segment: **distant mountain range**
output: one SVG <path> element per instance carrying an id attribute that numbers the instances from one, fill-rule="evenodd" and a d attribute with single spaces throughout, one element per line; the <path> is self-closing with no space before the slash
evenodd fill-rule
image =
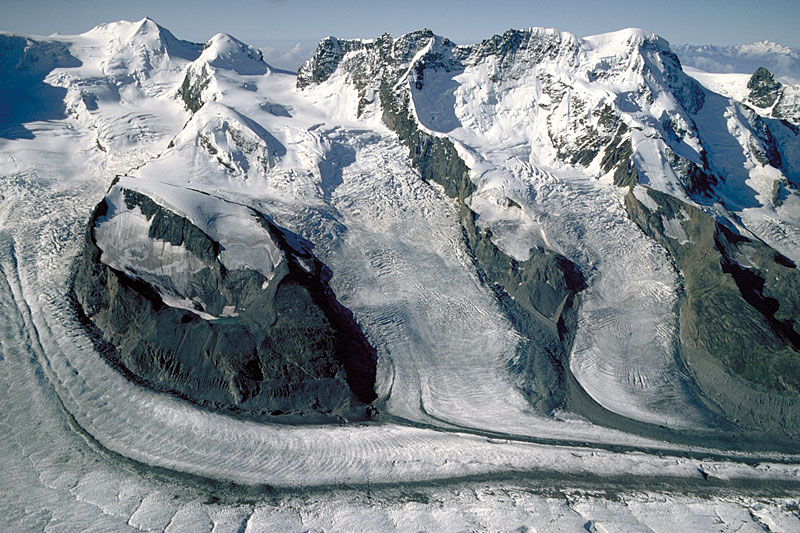
<path id="1" fill-rule="evenodd" d="M 727 46 L 701 45 L 679 45 L 674 48 L 675 53 L 679 56 L 683 65 L 714 73 L 752 73 L 760 67 L 766 68 L 783 81 L 787 83 L 796 84 L 800 83 L 800 51 L 769 41 L 761 41 L 756 43 Z"/>

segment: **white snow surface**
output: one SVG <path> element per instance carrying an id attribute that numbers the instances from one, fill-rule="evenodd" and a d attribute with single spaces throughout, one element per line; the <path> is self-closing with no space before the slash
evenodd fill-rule
<path id="1" fill-rule="evenodd" d="M 741 102 L 744 102 L 750 91 L 746 86 L 753 73 L 748 74 L 742 73 L 712 73 L 693 67 L 684 67 L 684 72 L 696 79 L 704 86 L 714 92 Z"/>
<path id="2" fill-rule="evenodd" d="M 263 68 L 249 48 L 226 35 L 216 35 L 205 49 L 180 41 L 148 19 L 104 25 L 82 35 L 29 39 L 64 44 L 80 65 L 65 59 L 44 78 L 45 85 L 62 88 L 65 108 L 61 119 L 30 113 L 30 120 L 0 123 L 0 403 L 4 475 L 0 477 L 2 519 L 10 529 L 215 531 L 396 529 L 601 528 L 624 530 L 720 529 L 733 525 L 772 523 L 775 530 L 799 528 L 795 500 L 725 495 L 713 500 L 633 489 L 616 501 L 570 486 L 558 497 L 504 481 L 472 481 L 471 475 L 580 477 L 701 480 L 699 471 L 724 479 L 799 482 L 798 458 L 766 457 L 753 466 L 733 454 L 704 462 L 680 455 L 688 449 L 603 428 L 566 413 L 557 419 L 535 414 L 505 375 L 519 338 L 471 267 L 452 202 L 440 190 L 423 182 L 407 161 L 406 150 L 372 112 L 356 118 L 357 94 L 343 75 L 299 93 L 293 76 Z M 249 207 L 269 213 L 276 222 L 315 243 L 314 251 L 333 271 L 332 288 L 360 323 L 379 355 L 378 393 L 390 415 L 442 430 L 397 423 L 291 427 L 247 421 L 207 411 L 128 381 L 99 356 L 67 300 L 70 265 L 79 252 L 90 211 L 106 194 L 114 207 L 95 230 L 105 261 L 129 270 L 167 276 L 174 305 L 187 305 L 179 289 L 183 276 L 197 266 L 185 249 L 145 238 L 145 217 L 119 200 L 122 187 L 141 191 L 223 243 L 225 265 L 270 270 L 282 259 Z M 663 251 L 645 238 L 624 216 L 620 191 L 596 171 L 558 165 L 546 137 L 546 113 L 532 114 L 531 103 L 542 97 L 533 76 L 495 85 L 480 83 L 492 65 L 481 63 L 451 79 L 434 80 L 430 86 L 447 89 L 441 102 L 413 100 L 423 126 L 453 138 L 480 188 L 469 202 L 498 236 L 498 245 L 521 259 L 536 245 L 563 253 L 590 274 L 570 367 L 583 386 L 602 405 L 626 416 L 678 427 L 701 427 L 704 415 L 688 403 L 674 359 L 676 276 Z M 461 477 L 461 484 L 419 487 L 419 494 L 391 488 L 365 493 L 333 488 L 300 496 L 290 491 L 252 503 L 211 502 L 193 478 L 149 473 L 148 466 L 246 485 L 299 487 L 412 483 Z M 211 74 L 206 105 L 191 118 L 176 95 L 186 71 L 203 61 Z M 583 40 L 584 53 L 607 62 L 652 37 L 637 30 Z M 603 87 L 567 79 L 595 101 L 616 102 L 638 82 L 627 74 Z M 569 140 L 574 108 L 566 103 L 551 113 Z M 587 442 L 587 447 L 525 442 L 526 437 Z M 639 451 L 612 451 L 604 445 L 638 446 Z M 479 430 L 493 431 L 503 438 L 487 439 Z M 125 176 L 107 192 L 115 174 Z"/>
<path id="3" fill-rule="evenodd" d="M 168 305 L 190 310 L 207 319 L 217 318 L 196 309 L 206 307 L 204 302 L 191 293 L 191 276 L 201 270 L 210 266 L 183 246 L 179 246 L 147 236 L 152 220 L 144 215 L 138 205 L 129 210 L 124 198 L 125 189 L 140 192 L 171 212 L 186 218 L 209 237 L 221 245 L 220 262 L 230 270 L 247 269 L 259 272 L 269 281 L 273 278 L 275 268 L 284 259 L 284 254 L 258 219 L 256 213 L 245 207 L 185 188 L 180 189 L 155 181 L 123 177 L 111 189 L 105 200 L 109 208 L 107 214 L 99 219 L 94 229 L 95 240 L 102 252 L 101 261 L 114 268 L 149 283 L 162 297 Z"/>
<path id="4" fill-rule="evenodd" d="M 217 69 L 231 70 L 240 75 L 259 75 L 267 72 L 268 66 L 264 62 L 260 51 L 242 42 L 227 34 L 219 33 L 211 38 L 205 46 L 202 53 L 198 59 Z"/>

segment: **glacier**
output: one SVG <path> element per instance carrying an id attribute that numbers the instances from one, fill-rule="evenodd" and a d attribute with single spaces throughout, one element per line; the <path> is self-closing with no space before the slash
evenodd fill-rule
<path id="1" fill-rule="evenodd" d="M 181 41 L 149 19 L 100 26 L 80 36 L 39 37 L 0 34 L 9 79 L 36 83 L 42 98 L 60 97 L 61 112 L 31 105 L 0 120 L 0 271 L 3 457 L 2 506 L 8 528 L 201 531 L 428 528 L 445 530 L 509 528 L 720 529 L 733 524 L 789 530 L 797 528 L 798 455 L 790 448 L 743 436 L 745 446 L 727 445 L 721 435 L 732 427 L 714 407 L 697 400 L 696 384 L 678 354 L 682 276 L 665 247 L 647 236 L 627 214 L 624 196 L 599 147 L 580 154 L 588 130 L 607 134 L 610 145 L 619 131 L 628 131 L 639 180 L 629 193 L 654 212 L 660 208 L 647 189 L 668 193 L 798 262 L 797 175 L 757 161 L 766 141 L 754 133 L 752 113 L 734 98 L 700 87 L 673 64 L 666 41 L 637 29 L 586 38 L 544 29 L 525 30 L 462 49 L 426 31 L 395 39 L 334 42 L 333 57 L 318 52 L 296 76 L 270 68 L 256 49 L 220 33 L 204 46 Z M 130 381 L 97 352 L 68 297 L 74 265 L 92 208 L 122 184 L 162 200 L 226 243 L 222 263 L 260 268 L 266 278 L 283 257 L 246 211 L 253 208 L 309 242 L 332 273 L 331 286 L 378 352 L 376 421 L 290 426 L 215 412 Z M 391 78 L 394 95 L 408 95 L 409 110 L 422 133 L 452 142 L 476 190 L 464 203 L 476 216 L 477 227 L 502 251 L 520 263 L 534 254 L 560 254 L 586 275 L 566 376 L 574 376 L 577 400 L 549 413 L 532 406 L 510 372 L 524 338 L 478 271 L 464 239 L 458 204 L 439 185 L 422 180 L 397 133 L 384 123 L 380 83 Z M 138 253 L 164 241 L 142 241 L 135 209 L 99 225 L 98 243 L 118 269 L 173 266 L 176 281 L 193 267 L 185 250 L 163 248 L 154 267 Z M 707 170 L 736 178 L 696 193 L 668 160 L 672 154 Z M 686 245 L 692 238 L 682 215 L 664 221 L 667 237 Z M 790 200 L 777 207 L 769 201 L 774 181 L 785 180 Z M 403 51 L 390 63 L 364 47 L 375 43 Z M 298 90 L 298 80 L 321 64 L 329 70 Z M 512 44 L 512 55 L 486 53 Z M 189 307 L 177 292 L 169 303 Z M 619 118 L 601 113 L 606 104 Z"/>

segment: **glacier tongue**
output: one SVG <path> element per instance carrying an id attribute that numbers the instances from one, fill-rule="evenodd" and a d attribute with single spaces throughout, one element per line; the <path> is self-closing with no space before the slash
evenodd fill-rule
<path id="1" fill-rule="evenodd" d="M 640 420 L 675 427 L 703 427 L 707 415 L 695 404 L 677 358 L 677 320 L 675 315 L 678 287 L 677 275 L 663 250 L 648 240 L 628 218 L 621 201 L 621 195 L 611 183 L 598 181 L 582 172 L 546 171 L 531 165 L 520 165 L 516 160 L 506 161 L 502 148 L 489 148 L 481 151 L 503 162 L 495 173 L 503 175 L 511 191 L 528 190 L 530 195 L 521 202 L 526 212 L 535 216 L 542 235 L 553 235 L 557 237 L 542 242 L 576 262 L 588 276 L 589 288 L 582 293 L 577 332 L 570 360 L 570 368 L 580 383 L 597 402 L 612 411 Z M 485 205 L 477 204 L 474 199 L 482 197 L 485 189 L 480 187 L 471 204 L 494 233 L 500 246 L 507 240 L 519 243 L 514 229 L 509 232 L 505 223 L 493 223 L 497 216 Z"/>

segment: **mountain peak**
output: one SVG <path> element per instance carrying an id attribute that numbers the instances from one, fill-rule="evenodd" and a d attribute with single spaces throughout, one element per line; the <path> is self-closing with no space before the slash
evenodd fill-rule
<path id="1" fill-rule="evenodd" d="M 614 63 L 619 63 L 618 69 L 643 69 L 648 62 L 640 58 L 644 53 L 654 53 L 661 57 L 652 64 L 673 78 L 680 69 L 680 63 L 670 49 L 669 42 L 657 35 L 637 28 L 630 28 L 614 32 L 590 36 L 582 39 L 571 33 L 543 27 L 532 27 L 525 29 L 511 29 L 472 45 L 457 45 L 448 39 L 434 34 L 429 28 L 407 33 L 395 39 L 387 34 L 372 40 L 345 40 L 329 37 L 321 41 L 314 56 L 301 67 L 298 73 L 298 87 L 303 88 L 311 84 L 325 81 L 341 66 L 358 80 L 359 91 L 376 76 L 387 74 L 380 65 L 388 65 L 393 73 L 400 75 L 414 62 L 420 62 L 419 69 L 435 66 L 448 70 L 494 57 L 501 72 L 511 69 L 524 71 L 543 62 L 556 62 L 573 67 L 586 60 L 587 53 L 607 68 L 612 57 Z M 351 62 L 344 57 L 355 53 Z"/>
<path id="2" fill-rule="evenodd" d="M 205 45 L 199 60 L 203 61 L 216 68 L 230 69 L 242 75 L 257 75 L 266 73 L 269 69 L 267 64 L 263 60 L 262 52 L 225 33 L 217 33 Z"/>
<path id="3" fill-rule="evenodd" d="M 148 33 L 154 31 L 158 32 L 162 31 L 167 31 L 159 25 L 152 19 L 148 17 L 146 17 L 135 23 L 138 26 L 137 33 Z"/>
<path id="4" fill-rule="evenodd" d="M 149 17 L 146 17 L 138 21 L 132 21 L 122 20 L 115 22 L 103 23 L 99 24 L 83 35 L 101 35 L 119 38 L 123 40 L 130 40 L 146 38 L 151 38 L 160 39 L 164 36 L 169 35 L 175 38 L 168 30 L 162 27 Z"/>
<path id="5" fill-rule="evenodd" d="M 131 35 L 131 39 L 146 39 L 150 38 L 165 42 L 178 41 L 178 39 L 168 30 L 149 17 L 146 17 L 138 21 L 131 23 L 134 29 Z"/>
<path id="6" fill-rule="evenodd" d="M 789 55 L 793 52 L 791 48 L 769 40 L 764 40 L 739 46 L 739 50 L 740 54 L 747 55 L 776 54 Z"/>
<path id="7" fill-rule="evenodd" d="M 596 50 L 603 49 L 607 50 L 608 55 L 617 55 L 618 52 L 643 47 L 646 43 L 660 50 L 669 50 L 670 46 L 667 40 L 651 32 L 638 28 L 627 28 L 618 31 L 588 36 L 583 39 L 584 42 L 590 44 L 592 48 Z"/>
<path id="8" fill-rule="evenodd" d="M 200 50 L 197 44 L 177 39 L 172 33 L 149 17 L 146 17 L 138 21 L 133 22 L 124 20 L 116 22 L 100 24 L 82 35 L 99 40 L 108 42 L 111 53 L 117 55 L 127 50 L 133 50 L 146 51 L 145 55 L 154 55 L 165 53 L 170 57 L 176 59 L 195 60 L 199 54 Z"/>
<path id="9" fill-rule="evenodd" d="M 747 83 L 747 88 L 751 90 L 747 99 L 760 108 L 766 108 L 772 106 L 779 96 L 781 85 L 774 77 L 770 71 L 763 67 L 759 67 L 754 73 Z"/>

